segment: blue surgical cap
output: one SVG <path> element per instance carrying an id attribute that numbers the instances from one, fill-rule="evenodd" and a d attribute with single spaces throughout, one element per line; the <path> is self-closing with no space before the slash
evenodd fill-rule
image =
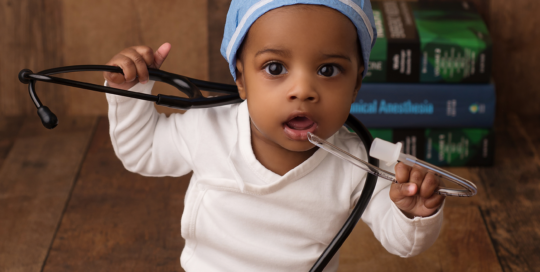
<path id="1" fill-rule="evenodd" d="M 221 46 L 221 53 L 225 58 L 229 64 L 230 72 L 236 81 L 236 54 L 244 38 L 252 24 L 261 16 L 268 11 L 284 6 L 298 4 L 309 4 L 326 6 L 334 9 L 340 12 L 346 16 L 352 21 L 356 28 L 364 64 L 364 69 L 363 76 L 367 74 L 368 63 L 371 50 L 376 40 L 377 35 L 370 0 L 232 0 L 227 16 L 223 40 Z"/>

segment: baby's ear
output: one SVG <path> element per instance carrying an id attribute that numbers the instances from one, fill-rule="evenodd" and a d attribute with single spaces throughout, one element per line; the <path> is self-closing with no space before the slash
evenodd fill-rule
<path id="1" fill-rule="evenodd" d="M 239 60 L 237 58 L 236 63 L 236 80 L 235 80 L 238 90 L 239 94 L 241 99 L 245 100 L 247 96 L 246 94 L 244 77 L 243 70 L 243 63 Z"/>

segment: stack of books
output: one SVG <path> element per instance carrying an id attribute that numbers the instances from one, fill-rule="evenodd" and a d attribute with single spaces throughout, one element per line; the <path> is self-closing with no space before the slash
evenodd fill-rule
<path id="1" fill-rule="evenodd" d="M 374 136 L 390 141 L 403 143 L 405 153 L 411 154 L 430 163 L 441 166 L 487 166 L 493 164 L 494 150 L 493 126 L 495 113 L 495 87 L 491 80 L 492 43 L 487 27 L 470 2 L 402 2 L 386 1 L 372 3 L 378 37 L 369 61 L 369 71 L 364 80 L 356 100 L 351 107 L 351 112 L 368 127 Z"/>

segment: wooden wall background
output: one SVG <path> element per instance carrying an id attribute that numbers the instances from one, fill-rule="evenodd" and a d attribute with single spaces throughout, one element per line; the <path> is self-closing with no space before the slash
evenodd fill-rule
<path id="1" fill-rule="evenodd" d="M 88 64 L 104 64 L 122 49 L 133 45 L 144 44 L 156 49 L 164 42 L 170 42 L 173 46 L 170 54 L 162 69 L 200 79 L 208 79 L 208 52 L 207 0 L 163 0 L 157 1 L 135 0 L 89 0 L 85 1 L 61 0 L 0 0 L 0 48 L 3 53 L 0 59 L 0 115 L 36 115 L 36 110 L 28 96 L 27 87 L 17 80 L 17 73 L 24 68 L 28 68 L 36 72 L 44 69 L 62 66 Z M 36 89 L 43 103 L 58 115 L 104 115 L 108 112 L 104 94 L 90 92 L 37 82 Z M 67 74 L 66 78 L 102 84 L 103 80 L 102 73 Z M 163 88 L 160 84 L 162 92 L 177 92 L 173 89 Z"/>
<path id="2" fill-rule="evenodd" d="M 25 115 L 35 115 L 35 109 L 28 96 L 26 86 L 17 81 L 17 73 L 25 67 L 34 71 L 66 65 L 93 64 L 104 64 L 115 54 L 124 48 L 132 45 L 145 44 L 155 49 L 164 42 L 170 42 L 173 46 L 171 54 L 161 69 L 201 79 L 232 83 L 226 64 L 219 51 L 229 0 L 162 0 L 158 1 L 128 0 L 107 1 L 103 0 L 0 0 L 0 47 L 2 54 L 0 58 L 0 115 L 12 116 Z M 489 26 L 494 42 L 493 76 L 497 86 L 498 116 L 514 113 L 521 115 L 540 115 L 540 88 L 537 81 L 540 64 L 540 27 L 540 0 L 473 0 Z M 42 101 L 59 115 L 105 115 L 108 108 L 103 94 L 38 83 L 37 89 Z M 66 77 L 100 84 L 103 80 L 101 73 L 70 74 Z M 160 92 L 177 93 L 173 90 L 158 84 Z"/>

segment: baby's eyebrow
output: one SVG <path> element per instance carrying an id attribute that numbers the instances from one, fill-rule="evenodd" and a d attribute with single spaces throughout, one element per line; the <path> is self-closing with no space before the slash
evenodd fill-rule
<path id="1" fill-rule="evenodd" d="M 261 54 L 266 53 L 272 53 L 280 55 L 284 57 L 288 57 L 291 56 L 291 52 L 288 50 L 279 49 L 271 48 L 263 48 L 263 49 L 259 51 L 255 54 L 255 58 L 256 57 Z"/>
<path id="2" fill-rule="evenodd" d="M 350 57 L 343 54 L 329 54 L 323 53 L 321 52 L 322 55 L 327 58 L 339 58 L 347 60 L 347 61 L 352 62 Z"/>

